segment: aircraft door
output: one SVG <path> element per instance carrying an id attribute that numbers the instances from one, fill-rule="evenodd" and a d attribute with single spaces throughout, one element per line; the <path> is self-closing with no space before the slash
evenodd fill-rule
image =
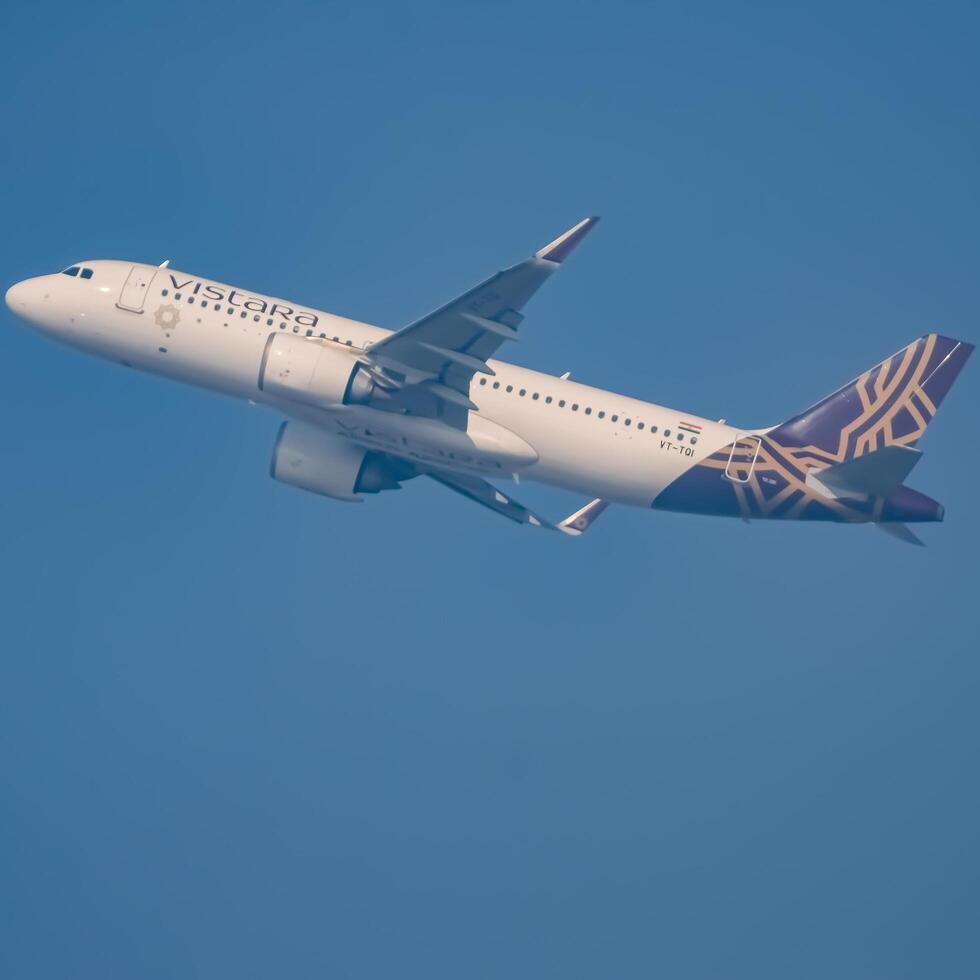
<path id="1" fill-rule="evenodd" d="M 751 478 L 761 445 L 761 440 L 759 436 L 742 434 L 733 444 L 725 471 L 726 478 L 734 482 L 743 484 L 748 483 Z"/>
<path id="2" fill-rule="evenodd" d="M 142 313 L 144 301 L 149 288 L 158 270 L 154 268 L 134 265 L 131 270 L 123 286 L 117 304 L 119 308 L 133 312 Z"/>

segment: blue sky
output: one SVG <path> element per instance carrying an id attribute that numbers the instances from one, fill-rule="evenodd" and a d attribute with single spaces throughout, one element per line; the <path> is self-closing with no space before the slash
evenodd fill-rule
<path id="1" fill-rule="evenodd" d="M 0 973 L 11 978 L 121 977 L 752 978 L 977 976 L 977 546 L 977 364 L 968 365 L 927 436 L 912 485 L 947 504 L 947 523 L 923 529 L 927 549 L 906 548 L 869 528 L 763 525 L 613 509 L 579 542 L 515 527 L 437 487 L 417 483 L 354 508 L 275 485 L 266 468 L 279 419 L 271 413 L 96 361 L 34 335 L 6 311 L 0 333 L 4 540 L 0 570 L 0 735 L 5 793 L 0 811 Z M 3 284 L 92 257 L 160 262 L 395 328 L 539 246 L 586 213 L 604 222 L 530 307 L 515 361 L 750 427 L 779 422 L 929 329 L 977 342 L 980 301 L 980 19 L 973 4 L 619 4 L 37 4 L 8 13 L 1 42 Z M 577 498 L 524 484 L 527 503 L 560 516 Z"/>

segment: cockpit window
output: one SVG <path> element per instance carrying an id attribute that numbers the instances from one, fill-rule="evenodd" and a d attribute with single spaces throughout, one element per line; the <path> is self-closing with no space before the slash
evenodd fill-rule
<path id="1" fill-rule="evenodd" d="M 91 279 L 93 276 L 93 269 L 86 267 L 72 266 L 64 270 L 62 274 L 74 277 L 76 276 L 83 279 Z"/>
<path id="2" fill-rule="evenodd" d="M 92 268 L 83 268 L 80 274 L 80 278 L 84 279 L 88 279 L 92 278 L 93 272 Z"/>
<path id="3" fill-rule="evenodd" d="M 63 274 L 71 276 L 78 276 L 80 269 L 78 266 L 73 266 L 63 270 Z"/>

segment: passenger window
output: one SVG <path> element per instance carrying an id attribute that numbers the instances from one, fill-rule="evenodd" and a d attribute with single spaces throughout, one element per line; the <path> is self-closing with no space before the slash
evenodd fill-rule
<path id="1" fill-rule="evenodd" d="M 484 377 L 482 377 L 479 382 L 481 386 L 485 386 L 487 383 L 487 379 Z"/>
<path id="2" fill-rule="evenodd" d="M 665 438 L 669 438 L 670 436 L 670 429 L 665 429 L 663 434 Z"/>
<path id="3" fill-rule="evenodd" d="M 507 385 L 505 389 L 507 393 L 509 393 L 513 392 L 513 386 L 511 385 Z"/>
<path id="4" fill-rule="evenodd" d="M 559 400 L 558 405 L 561 408 L 565 407 L 567 401 L 563 400 Z"/>
<path id="5" fill-rule="evenodd" d="M 696 436 L 692 436 L 690 440 L 691 444 L 696 444 L 698 440 Z"/>
<path id="6" fill-rule="evenodd" d="M 651 425 L 650 428 L 650 432 L 652 433 L 656 433 L 657 431 L 657 426 L 655 425 Z"/>
<path id="7" fill-rule="evenodd" d="M 161 290 L 161 294 L 163 297 L 167 297 L 169 290 L 165 288 Z"/>
<path id="8" fill-rule="evenodd" d="M 615 414 L 611 416 L 611 421 L 613 422 L 617 422 L 618 420 L 618 416 L 619 415 Z"/>
<path id="9" fill-rule="evenodd" d="M 83 268 L 80 274 L 80 278 L 87 279 L 91 279 L 93 275 L 93 270 L 90 268 Z"/>
<path id="10" fill-rule="evenodd" d="M 632 420 L 628 418 L 626 419 L 625 419 L 624 423 L 626 426 L 630 426 L 632 424 Z"/>
<path id="11" fill-rule="evenodd" d="M 174 294 L 174 300 L 176 301 L 180 301 L 181 299 L 181 294 L 182 293 L 178 292 Z"/>
<path id="12" fill-rule="evenodd" d="M 676 437 L 678 441 L 683 441 L 684 437 L 684 433 L 679 431 Z"/>
<path id="13" fill-rule="evenodd" d="M 545 400 L 546 404 L 551 404 L 553 400 L 552 396 L 546 396 Z"/>
<path id="14" fill-rule="evenodd" d="M 532 400 L 538 400 L 539 398 L 539 393 L 535 392 L 534 392 L 532 396 Z"/>
<path id="15" fill-rule="evenodd" d="M 644 428 L 644 424 L 643 422 L 639 422 L 637 426 L 638 430 L 643 430 Z"/>
<path id="16" fill-rule="evenodd" d="M 202 300 L 200 304 L 202 308 L 207 308 L 208 306 L 208 301 L 206 300 Z"/>
<path id="17" fill-rule="evenodd" d="M 521 388 L 523 389 L 520 389 L 519 394 L 520 397 L 524 397 L 526 394 L 526 389 Z"/>
<path id="18" fill-rule="evenodd" d="M 589 415 L 591 415 L 592 411 L 592 407 L 586 407 L 584 411 L 584 414 Z"/>
<path id="19" fill-rule="evenodd" d="M 605 416 L 605 412 L 601 409 L 597 414 L 598 419 L 603 419 Z"/>
<path id="20" fill-rule="evenodd" d="M 188 296 L 187 300 L 188 304 L 192 304 L 196 301 L 195 300 L 194 296 Z"/>
<path id="21" fill-rule="evenodd" d="M 579 404 L 577 403 L 573 403 L 571 407 L 571 410 L 577 412 L 579 408 Z"/>

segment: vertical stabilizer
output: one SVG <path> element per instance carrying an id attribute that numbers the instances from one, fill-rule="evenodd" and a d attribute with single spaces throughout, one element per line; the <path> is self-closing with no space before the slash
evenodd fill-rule
<path id="1" fill-rule="evenodd" d="M 893 535 L 910 540 L 901 527 L 908 523 L 942 521 L 943 505 L 903 484 L 921 454 L 915 447 L 971 353 L 974 345 L 934 333 L 922 337 L 801 413 L 770 429 L 742 434 L 699 461 L 661 491 L 653 503 L 659 509 L 756 518 L 876 523 Z"/>
<path id="2" fill-rule="evenodd" d="M 830 464 L 844 462 L 888 446 L 913 446 L 920 439 L 973 349 L 972 344 L 935 334 L 930 334 L 920 338 L 800 414 L 769 431 L 766 435 L 784 446 L 810 450 L 816 458 Z"/>

